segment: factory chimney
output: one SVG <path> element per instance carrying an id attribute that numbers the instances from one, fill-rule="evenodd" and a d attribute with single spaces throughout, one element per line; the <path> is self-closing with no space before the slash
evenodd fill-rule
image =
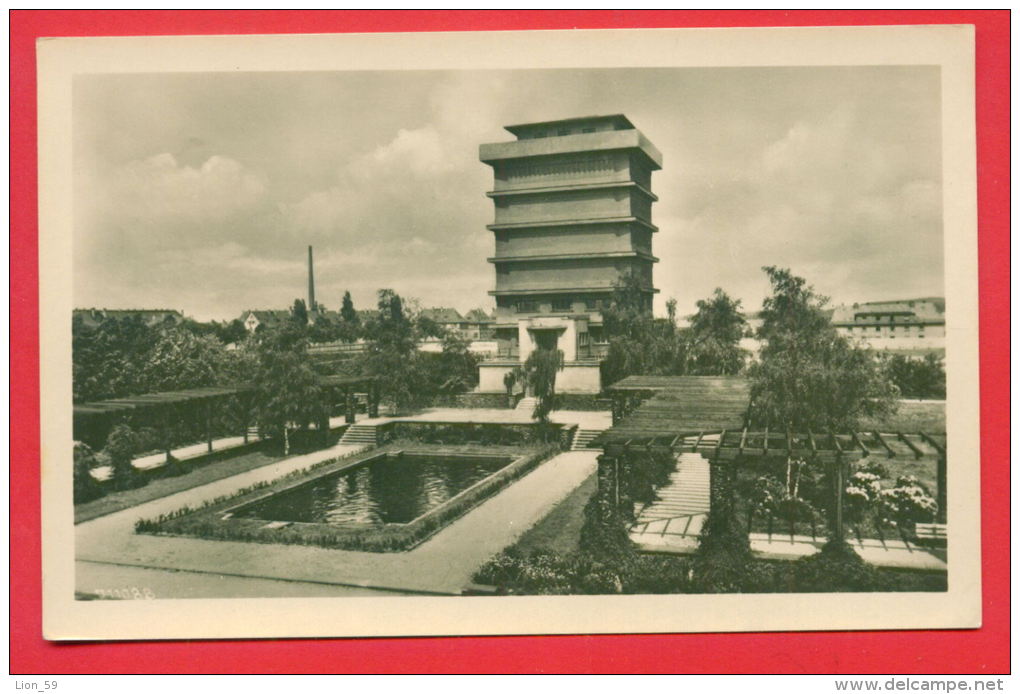
<path id="1" fill-rule="evenodd" d="M 315 300 L 314 281 L 313 258 L 313 248 L 310 244 L 308 247 L 308 304 L 307 309 L 310 316 L 317 312 Z"/>

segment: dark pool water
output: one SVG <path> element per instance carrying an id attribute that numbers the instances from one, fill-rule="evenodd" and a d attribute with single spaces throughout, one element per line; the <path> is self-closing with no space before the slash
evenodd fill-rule
<path id="1" fill-rule="evenodd" d="M 234 517 L 296 522 L 336 524 L 369 523 L 407 523 L 445 502 L 460 492 L 509 464 L 512 458 L 493 456 L 467 457 L 441 457 L 405 454 L 382 456 L 355 468 L 326 476 L 295 488 L 239 508 L 232 513 Z"/>

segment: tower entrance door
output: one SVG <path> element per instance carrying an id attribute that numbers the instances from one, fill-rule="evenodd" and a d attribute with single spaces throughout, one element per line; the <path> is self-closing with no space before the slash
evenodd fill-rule
<path id="1" fill-rule="evenodd" d="M 558 338 L 562 330 L 558 329 L 533 329 L 532 332 L 534 344 L 537 349 L 550 350 L 556 350 L 558 347 Z"/>

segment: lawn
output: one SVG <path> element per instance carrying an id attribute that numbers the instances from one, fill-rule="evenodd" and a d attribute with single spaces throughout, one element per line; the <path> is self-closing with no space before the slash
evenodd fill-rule
<path id="1" fill-rule="evenodd" d="M 896 414 L 877 420 L 864 420 L 858 429 L 862 431 L 900 432 L 912 434 L 922 431 L 929 434 L 938 434 L 946 432 L 946 406 L 944 401 L 934 401 L 900 400 Z"/>
<path id="2" fill-rule="evenodd" d="M 112 491 L 97 499 L 81 504 L 75 505 L 75 524 L 80 523 L 160 498 L 280 461 L 284 456 L 260 450 L 230 457 L 206 464 L 199 464 L 192 470 L 182 475 L 169 477 L 150 477 L 150 481 L 145 486 L 122 491 Z"/>
<path id="3" fill-rule="evenodd" d="M 597 488 L 596 475 L 592 474 L 581 485 L 562 500 L 538 523 L 523 534 L 512 547 L 527 553 L 543 551 L 559 555 L 565 555 L 578 550 L 580 534 L 583 521 L 583 509 Z"/>

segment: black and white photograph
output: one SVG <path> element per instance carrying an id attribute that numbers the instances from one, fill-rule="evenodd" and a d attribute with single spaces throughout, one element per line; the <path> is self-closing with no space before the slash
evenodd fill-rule
<path id="1" fill-rule="evenodd" d="M 703 631 L 977 626 L 979 621 L 977 355 L 972 33 L 962 27 L 538 32 L 472 35 L 68 39 L 40 45 L 41 228 L 43 408 L 44 550 L 48 639 Z"/>

